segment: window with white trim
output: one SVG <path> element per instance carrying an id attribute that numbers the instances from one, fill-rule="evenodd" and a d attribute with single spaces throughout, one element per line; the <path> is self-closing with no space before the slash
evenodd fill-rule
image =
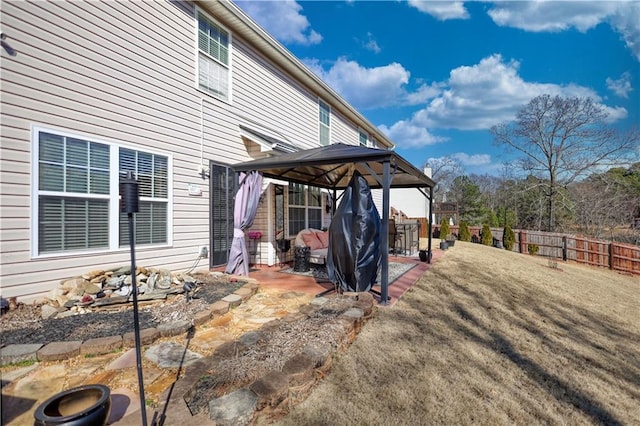
<path id="1" fill-rule="evenodd" d="M 322 225 L 322 194 L 319 188 L 304 185 L 296 183 L 289 183 L 288 188 L 289 214 L 289 235 L 293 236 L 303 229 L 310 228 L 321 229 Z"/>
<path id="2" fill-rule="evenodd" d="M 33 203 L 36 234 L 34 244 L 34 255 L 104 250 L 114 250 L 128 245 L 128 216 L 120 212 L 119 179 L 123 179 L 130 170 L 138 182 L 140 196 L 139 211 L 135 216 L 136 245 L 157 245 L 168 244 L 169 226 L 169 156 L 129 149 L 115 144 L 104 143 L 51 131 L 34 129 L 34 162 L 37 166 L 34 193 L 38 201 Z"/>
<path id="3" fill-rule="evenodd" d="M 320 145 L 330 145 L 330 106 L 321 100 L 319 98 L 319 141 Z"/>
<path id="4" fill-rule="evenodd" d="M 368 143 L 368 137 L 367 133 L 366 133 L 361 130 L 359 132 L 359 144 L 362 146 L 369 146 Z"/>
<path id="5" fill-rule="evenodd" d="M 197 21 L 198 29 L 197 33 L 198 53 L 198 88 L 222 100 L 229 101 L 230 97 L 230 46 L 231 34 L 198 9 L 197 11 Z"/>

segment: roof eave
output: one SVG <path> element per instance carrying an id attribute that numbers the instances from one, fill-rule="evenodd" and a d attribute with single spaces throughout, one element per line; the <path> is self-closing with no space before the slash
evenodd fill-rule
<path id="1" fill-rule="evenodd" d="M 339 112 L 359 125 L 370 134 L 374 136 L 379 143 L 383 144 L 386 148 L 391 150 L 395 148 L 395 144 L 383 133 L 354 108 L 328 85 L 317 76 L 297 58 L 232 2 L 228 0 L 201 0 L 197 2 L 198 6 L 212 14 L 234 33 L 259 48 L 259 51 L 287 72 L 311 91 L 317 94 Z"/>

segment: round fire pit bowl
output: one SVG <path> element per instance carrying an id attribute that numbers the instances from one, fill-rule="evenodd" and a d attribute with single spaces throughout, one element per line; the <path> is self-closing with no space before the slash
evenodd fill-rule
<path id="1" fill-rule="evenodd" d="M 110 394 L 110 389 L 106 386 L 98 384 L 84 385 L 61 392 L 53 396 L 38 406 L 34 414 L 35 420 L 34 426 L 49 426 L 56 425 L 75 426 L 106 425 L 109 417 L 111 405 Z"/>

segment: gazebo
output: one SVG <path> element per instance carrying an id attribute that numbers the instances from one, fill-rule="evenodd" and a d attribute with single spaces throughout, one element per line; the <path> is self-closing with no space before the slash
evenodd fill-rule
<path id="1" fill-rule="evenodd" d="M 383 197 L 381 231 L 381 247 L 389 247 L 389 216 L 390 204 L 389 197 L 391 188 L 416 188 L 429 200 L 430 212 L 432 207 L 433 190 L 435 182 L 401 156 L 393 151 L 339 143 L 331 145 L 254 160 L 231 166 L 236 173 L 256 171 L 266 177 L 308 185 L 331 190 L 333 195 L 333 205 L 336 205 L 337 191 L 346 188 L 356 170 L 365 178 L 371 189 L 382 189 Z M 388 249 L 382 250 L 381 266 L 381 303 L 386 304 L 388 299 Z M 431 262 L 432 244 L 431 221 L 429 221 L 427 261 Z"/>

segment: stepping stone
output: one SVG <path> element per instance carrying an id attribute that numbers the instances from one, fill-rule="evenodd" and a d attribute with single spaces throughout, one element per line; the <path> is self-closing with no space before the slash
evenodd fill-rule
<path id="1" fill-rule="evenodd" d="M 119 357 L 106 366 L 105 370 L 117 370 L 136 367 L 136 349 L 132 348 L 127 351 Z"/>
<path id="2" fill-rule="evenodd" d="M 184 346 L 177 343 L 170 342 L 166 342 L 150 347 L 145 353 L 145 358 L 163 368 L 175 368 L 187 366 L 195 362 L 203 356 L 189 350 Z"/>

